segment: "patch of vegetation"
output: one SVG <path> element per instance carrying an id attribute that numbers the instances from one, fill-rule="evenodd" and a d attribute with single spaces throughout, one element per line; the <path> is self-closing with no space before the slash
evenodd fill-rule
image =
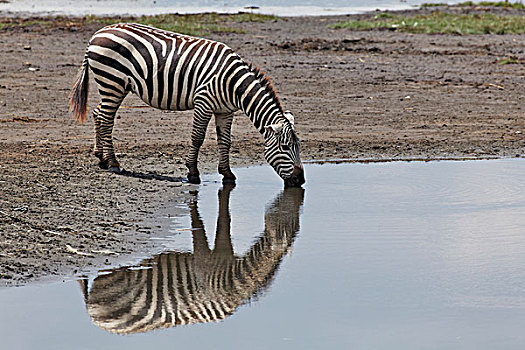
<path id="1" fill-rule="evenodd" d="M 37 27 L 35 26 L 42 27 L 52 27 L 53 21 L 46 19 L 40 19 L 30 18 L 26 19 L 16 18 L 0 18 L 0 30 L 8 28 L 22 28 Z"/>
<path id="2" fill-rule="evenodd" d="M 517 59 L 519 58 L 512 56 L 508 56 L 510 57 L 507 57 L 498 61 L 497 63 L 500 65 L 515 64 L 525 64 L 525 61 L 523 60 Z"/>
<path id="3" fill-rule="evenodd" d="M 172 14 L 164 14 L 152 16 L 131 17 L 123 19 L 107 18 L 97 18 L 96 16 L 88 20 L 107 25 L 122 22 L 134 22 L 152 26 L 166 30 L 191 35 L 202 35 L 219 32 L 224 32 L 243 33 L 241 29 L 232 27 L 227 24 L 230 22 L 262 22 L 270 20 L 275 20 L 277 16 L 255 14 L 251 13 L 225 14 L 211 13 L 204 13 L 200 14 L 190 14 L 186 15 Z"/>
<path id="4" fill-rule="evenodd" d="M 339 22 L 330 26 L 333 28 L 345 28 L 355 30 L 386 29 L 395 30 L 402 32 L 429 34 L 506 34 L 511 33 L 518 34 L 525 33 L 525 16 L 509 15 L 479 14 L 454 14 L 436 11 L 430 14 L 409 16 L 403 15 L 394 15 L 386 17 L 375 16 L 375 18 L 367 20 L 349 21 Z"/>
<path id="5" fill-rule="evenodd" d="M 459 5 L 464 6 L 487 6 L 502 7 L 511 8 L 524 9 L 525 5 L 520 1 L 521 2 L 513 2 L 503 1 L 495 2 L 487 1 L 483 1 L 476 3 L 475 3 L 471 1 L 467 1 Z"/>
<path id="6" fill-rule="evenodd" d="M 496 2 L 486 1 L 476 2 L 470 1 L 466 1 L 458 4 L 452 5 L 452 7 L 456 6 L 460 7 L 475 6 L 488 6 L 501 7 L 521 9 L 525 9 L 525 5 L 521 2 L 514 2 L 502 1 Z M 430 7 L 449 6 L 447 3 L 423 3 L 420 7 Z"/>
<path id="7" fill-rule="evenodd" d="M 384 12 L 382 13 L 381 13 L 375 16 L 374 18 L 378 19 L 379 18 L 393 18 L 395 17 L 392 13 Z"/>
<path id="8" fill-rule="evenodd" d="M 189 35 L 202 36 L 207 34 L 220 32 L 231 33 L 240 33 L 245 32 L 241 29 L 231 26 L 232 23 L 249 22 L 262 22 L 278 19 L 276 16 L 240 12 L 236 14 L 203 13 L 199 14 L 166 14 L 151 16 L 129 17 L 109 17 L 87 16 L 82 18 L 56 17 L 45 17 L 33 19 L 11 19 L 5 18 L 0 20 L 0 30 L 8 28 L 41 29 L 66 28 L 77 28 L 87 24 L 99 24 L 101 26 L 125 22 L 133 22 L 148 25 L 167 30 Z"/>
<path id="9" fill-rule="evenodd" d="M 424 3 L 419 6 L 421 7 L 433 7 L 450 6 L 446 3 Z M 414 5 L 414 7 L 419 7 L 418 5 Z"/>

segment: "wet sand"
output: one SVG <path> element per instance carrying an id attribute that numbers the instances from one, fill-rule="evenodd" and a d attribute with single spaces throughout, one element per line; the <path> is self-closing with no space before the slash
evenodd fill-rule
<path id="1" fill-rule="evenodd" d="M 82 126 L 72 120 L 68 111 L 68 94 L 90 37 L 100 26 L 73 19 L 69 25 L 48 27 L 31 25 L 0 31 L 0 236 L 0 285 L 14 285 L 49 276 L 70 276 L 104 266 L 154 248 L 147 236 L 164 229 L 150 223 L 158 209 L 173 206 L 174 202 L 186 200 L 187 191 L 194 187 L 179 181 L 185 174 L 184 159 L 190 142 L 191 112 L 164 112 L 147 107 L 134 96 L 128 97 L 120 111 L 114 133 L 116 150 L 122 167 L 137 176 L 118 176 L 98 169 L 96 159 L 91 155 L 93 138 L 92 119 Z M 210 38 L 225 42 L 249 62 L 259 66 L 271 76 L 284 107 L 294 112 L 304 160 L 353 158 L 366 160 L 513 157 L 525 155 L 525 129 L 523 84 L 524 74 L 523 64 L 497 64 L 509 55 L 524 60 L 525 35 L 416 35 L 380 30 L 362 32 L 330 29 L 328 24 L 365 15 L 351 16 L 283 18 L 273 22 L 232 24 L 246 30 L 245 34 L 212 34 Z M 232 165 L 264 164 L 262 138 L 244 115 L 237 114 L 233 128 Z M 200 156 L 200 172 L 214 172 L 218 163 L 213 120 Z M 90 109 L 99 102 L 93 81 L 90 90 Z"/>

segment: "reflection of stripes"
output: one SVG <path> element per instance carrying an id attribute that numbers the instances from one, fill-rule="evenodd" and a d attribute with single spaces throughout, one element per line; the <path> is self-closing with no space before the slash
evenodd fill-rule
<path id="1" fill-rule="evenodd" d="M 195 109 L 194 126 L 192 133 L 192 147 L 187 162 L 196 168 L 198 150 L 204 138 L 206 129 L 212 114 L 216 115 L 221 159 L 220 168 L 229 169 L 227 158 L 231 142 L 230 131 L 234 111 L 241 110 L 245 112 L 259 131 L 269 137 L 269 132 L 264 127 L 275 124 L 282 124 L 290 142 L 295 134 L 291 125 L 268 78 L 247 64 L 229 47 L 219 42 L 177 34 L 138 24 L 116 24 L 101 29 L 91 38 L 81 70 L 72 92 L 72 108 L 76 119 L 84 120 L 86 116 L 88 73 L 90 68 L 98 85 L 101 101 L 94 113 L 96 132 L 95 154 L 110 166 L 119 166 L 114 154 L 111 137 L 115 114 L 126 95 L 131 91 L 151 106 L 167 110 L 180 110 Z M 293 162 L 300 164 L 297 148 L 284 149 L 275 141 L 271 146 L 271 164 L 285 170 L 287 177 L 292 172 Z"/>
<path id="2" fill-rule="evenodd" d="M 235 305 L 221 294 L 221 290 L 215 287 L 221 283 L 214 283 L 213 276 L 199 276 L 198 269 L 193 255 L 185 253 L 162 254 L 143 263 L 153 268 L 132 271 L 120 270 L 108 275 L 97 277 L 90 294 L 88 308 L 96 324 L 102 328 L 118 333 L 133 333 L 177 325 L 213 321 L 222 319 L 233 312 Z M 223 270 L 226 266 L 219 266 L 214 268 Z M 205 282 L 203 277 L 211 280 Z"/>
<path id="3" fill-rule="evenodd" d="M 120 269 L 106 275 L 101 275 L 96 278 L 86 298 L 88 311 L 95 325 L 112 332 L 127 334 L 180 325 L 222 320 L 235 311 L 237 307 L 257 296 L 270 284 L 284 255 L 288 251 L 299 228 L 299 207 L 302 202 L 303 189 L 291 189 L 285 191 L 267 210 L 265 218 L 265 232 L 242 258 L 235 257 L 231 248 L 229 217 L 227 205 L 220 202 L 218 229 L 214 250 L 209 249 L 202 223 L 198 215 L 196 205 L 192 206 L 192 225 L 198 229 L 193 231 L 194 253 L 171 252 L 159 255 L 142 263 L 143 269 Z"/>

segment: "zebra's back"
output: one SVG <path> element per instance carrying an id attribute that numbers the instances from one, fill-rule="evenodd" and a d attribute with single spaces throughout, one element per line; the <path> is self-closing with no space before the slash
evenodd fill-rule
<path id="1" fill-rule="evenodd" d="M 217 74 L 228 58 L 234 56 L 238 57 L 229 47 L 222 43 L 210 40 L 183 35 L 138 24 L 131 23 L 107 26 L 96 32 L 90 41 L 87 52 L 88 61 L 100 89 L 106 94 L 115 94 L 133 92 L 150 105 L 157 108 L 168 110 L 185 110 L 194 108 L 193 100 L 196 93 L 200 88 L 204 88 L 211 78 Z"/>

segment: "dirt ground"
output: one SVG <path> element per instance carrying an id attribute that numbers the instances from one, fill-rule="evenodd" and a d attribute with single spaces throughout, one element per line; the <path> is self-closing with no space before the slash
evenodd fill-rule
<path id="1" fill-rule="evenodd" d="M 90 36 L 99 28 L 95 25 L 48 28 L 33 26 L 0 31 L 0 237 L 0 286 L 17 285 L 52 276 L 56 278 L 83 274 L 149 248 L 148 235 L 163 228 L 147 223 L 158 209 L 186 199 L 188 191 L 197 187 L 181 182 L 185 174 L 184 159 L 189 143 L 192 112 L 164 112 L 147 107 L 134 96 L 128 97 L 120 111 L 114 132 L 116 150 L 122 166 L 135 176 L 119 176 L 98 169 L 96 159 L 91 155 L 93 134 L 91 117 L 84 126 L 74 122 L 68 111 L 68 94 Z M 371 15 L 285 18 L 263 23 L 238 23 L 247 34 L 214 34 L 210 38 L 227 43 L 243 57 L 269 73 L 285 108 L 294 111 L 303 161 L 347 158 L 367 160 L 508 157 L 522 157 L 525 153 L 525 133 L 524 102 L 525 70 L 523 64 L 497 64 L 503 59 L 511 56 L 525 62 L 525 35 L 412 35 L 386 30 L 358 31 L 329 29 L 328 25 L 337 21 Z M 263 164 L 261 137 L 245 116 L 239 113 L 233 124 L 232 165 Z M 213 120 L 200 157 L 201 172 L 215 172 L 217 160 Z M 97 104 L 97 92 L 92 81 L 90 92 L 90 109 Z"/>

